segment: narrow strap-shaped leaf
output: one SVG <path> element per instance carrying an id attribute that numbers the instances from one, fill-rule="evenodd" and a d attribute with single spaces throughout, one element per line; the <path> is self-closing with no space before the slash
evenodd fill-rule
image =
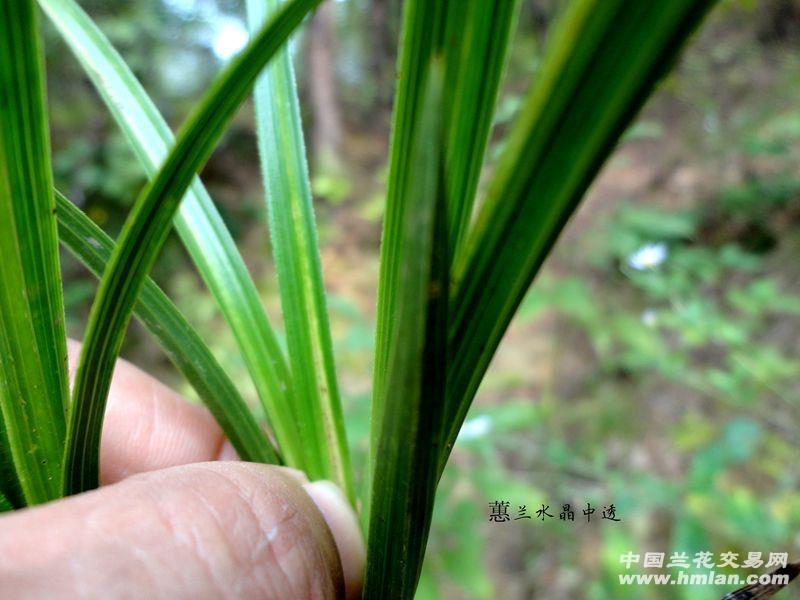
<path id="1" fill-rule="evenodd" d="M 576 0 L 570 5 L 552 39 L 542 70 L 509 136 L 507 148 L 498 165 L 464 252 L 457 258 L 454 268 L 455 289 L 451 326 L 451 369 L 448 375 L 448 389 L 454 409 L 445 419 L 450 423 L 449 443 L 453 442 L 482 377 L 522 297 L 570 215 L 623 132 L 711 6 L 714 0 L 672 0 L 668 2 L 627 2 L 623 0 Z"/>
<path id="2" fill-rule="evenodd" d="M 416 142 L 421 122 L 419 113 L 422 109 L 425 79 L 427 75 L 427 67 L 443 39 L 446 3 L 421 0 L 408 0 L 404 3 L 402 28 L 397 68 L 398 78 L 392 126 L 390 164 L 385 214 L 382 229 L 376 324 L 375 355 L 370 423 L 370 454 L 365 485 L 370 489 L 370 473 L 374 470 L 378 436 L 381 429 L 385 381 L 390 350 L 393 344 L 392 335 L 401 290 L 400 275 L 401 265 L 399 258 L 406 235 L 407 215 L 406 205 L 414 195 L 410 192 L 417 184 L 418 176 L 414 169 L 410 150 Z M 361 513 L 366 520 L 369 516 L 369 494 Z"/>
<path id="3" fill-rule="evenodd" d="M 195 176 L 173 222 L 178 233 L 231 328 L 265 410 L 273 424 L 278 423 L 275 431 L 278 442 L 284 446 L 287 461 L 294 466 L 302 467 L 298 450 L 291 441 L 293 430 L 282 431 L 278 422 L 283 418 L 282 408 L 289 405 L 292 395 L 289 371 L 276 337 L 268 321 L 255 286 L 229 232 L 200 179 Z M 82 65 L 101 95 L 147 173 L 152 178 L 174 142 L 172 133 L 152 101 L 118 53 L 85 12 L 72 0 L 40 0 L 40 4 Z"/>
<path id="4" fill-rule="evenodd" d="M 450 245 L 449 256 L 455 256 L 467 231 L 471 216 L 487 143 L 492 125 L 495 106 L 520 0 L 461 0 L 448 3 L 444 48 L 446 65 L 444 100 L 445 175 L 448 198 L 448 210 Z"/>
<path id="5" fill-rule="evenodd" d="M 234 385 L 199 335 L 174 304 L 151 279 L 147 278 L 143 284 L 134 313 L 149 331 L 155 336 L 164 351 L 193 387 L 219 424 L 242 460 L 267 463 L 279 463 L 277 454 Z M 114 241 L 77 207 L 56 190 L 56 201 L 60 240 L 76 258 L 98 277 L 102 274 L 114 250 Z"/>
<path id="6" fill-rule="evenodd" d="M 0 512 L 4 512 L 14 510 L 15 506 L 6 496 L 6 495 L 0 492 Z"/>
<path id="7" fill-rule="evenodd" d="M 62 464 L 68 395 L 64 314 L 59 265 L 42 58 L 35 3 L 31 0 L 0 0 L 0 230 L 0 404 L 9 448 L 26 504 L 35 504 L 58 498 L 61 494 Z"/>
<path id="8" fill-rule="evenodd" d="M 254 92 L 259 151 L 269 217 L 270 234 L 278 280 L 292 375 L 294 396 L 292 406 L 304 445 L 304 466 L 311 479 L 323 478 L 336 481 L 355 503 L 355 496 L 335 367 L 303 136 L 293 69 L 287 44 L 258 78 Z M 250 29 L 255 32 L 284 3 L 280 0 L 247 0 Z"/>
<path id="9" fill-rule="evenodd" d="M 766 583 L 758 582 L 742 587 L 725 595 L 721 600 L 766 600 L 773 597 L 780 591 L 786 587 L 800 575 L 800 562 L 789 563 L 785 566 L 776 568 L 768 573 L 768 579 Z"/>
<path id="10" fill-rule="evenodd" d="M 179 133 L 176 143 L 156 176 L 138 198 L 123 228 L 115 250 L 101 279 L 97 297 L 92 308 L 74 386 L 73 404 L 68 428 L 65 479 L 65 493 L 72 494 L 96 487 L 99 479 L 99 443 L 105 405 L 114 365 L 139 292 L 166 238 L 180 201 L 197 172 L 209 157 L 220 135 L 251 88 L 260 71 L 319 0 L 294 0 L 276 15 L 222 73 Z M 282 413 L 272 420 L 272 427 L 296 447 L 301 446 L 286 406 L 281 408 Z"/>
<path id="11" fill-rule="evenodd" d="M 16 471 L 9 441 L 2 418 L 2 414 L 0 414 L 0 492 L 9 502 L 15 508 L 21 508 L 26 505 L 24 495 Z"/>
<path id="12" fill-rule="evenodd" d="M 396 310 L 381 402 L 383 407 L 381 422 L 371 424 L 379 429 L 371 494 L 366 577 L 364 595 L 366 599 L 413 598 L 422 565 L 433 509 L 442 439 L 447 339 L 448 272 L 446 211 L 443 189 L 441 127 L 442 65 L 435 58 L 420 83 L 425 97 L 416 114 L 418 121 L 409 159 L 415 175 L 415 186 L 405 188 L 403 236 L 397 253 L 391 257 L 399 262 Z"/>

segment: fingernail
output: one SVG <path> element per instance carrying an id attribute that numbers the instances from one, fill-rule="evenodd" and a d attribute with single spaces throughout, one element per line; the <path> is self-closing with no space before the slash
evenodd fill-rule
<path id="1" fill-rule="evenodd" d="M 217 460 L 222 461 L 237 461 L 241 459 L 233 446 L 230 441 L 226 439 L 223 443 L 218 455 Z"/>
<path id="2" fill-rule="evenodd" d="M 345 593 L 347 599 L 355 599 L 360 597 L 363 580 L 363 574 L 365 563 L 365 547 L 358 520 L 357 515 L 341 490 L 333 482 L 323 480 L 307 484 L 303 486 L 322 514 L 334 538 L 340 558 L 345 582 Z"/>
<path id="3" fill-rule="evenodd" d="M 304 486 L 308 484 L 309 480 L 306 474 L 302 471 L 291 467 L 281 466 L 273 467 L 277 469 L 282 473 L 288 476 L 297 481 L 300 485 Z"/>

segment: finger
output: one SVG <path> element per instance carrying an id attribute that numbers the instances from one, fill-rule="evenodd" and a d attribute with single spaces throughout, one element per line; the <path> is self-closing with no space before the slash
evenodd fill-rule
<path id="1" fill-rule="evenodd" d="M 366 559 L 366 550 L 356 514 L 349 507 L 349 503 L 341 490 L 330 481 L 315 481 L 304 486 L 324 517 L 334 537 L 342 564 L 348 600 L 357 600 L 360 596 L 361 589 L 363 585 L 363 570 Z M 348 510 L 341 509 L 346 506 Z"/>
<path id="2" fill-rule="evenodd" d="M 347 587 L 351 597 L 357 597 L 359 582 L 344 581 L 343 573 L 360 573 L 364 564 L 341 566 L 336 544 L 345 545 L 350 542 L 333 539 L 338 529 L 326 527 L 325 519 L 301 484 L 278 468 L 241 462 L 216 463 L 188 465 L 131 477 L 119 483 L 53 503 L 12 513 L 0 519 L 0 590 L 14 590 L 14 598 L 44 597 L 249 598 L 339 598 Z M 339 513 L 352 511 L 345 502 L 335 501 L 325 514 L 344 522 Z M 349 561 L 353 555 L 349 550 L 342 556 Z"/>
<path id="3" fill-rule="evenodd" d="M 196 462 L 236 458 L 235 453 L 212 416 L 205 408 L 190 403 L 178 394 L 126 361 L 119 359 L 116 364 L 109 394 L 101 441 L 100 463 L 102 483 L 113 483 L 133 474 Z M 68 350 L 71 380 L 73 378 L 80 351 L 80 343 L 68 339 Z"/>

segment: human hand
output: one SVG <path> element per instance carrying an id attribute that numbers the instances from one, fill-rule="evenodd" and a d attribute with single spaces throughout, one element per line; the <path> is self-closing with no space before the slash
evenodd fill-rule
<path id="1" fill-rule="evenodd" d="M 192 404 L 127 362 L 119 360 L 112 383 L 101 444 L 101 489 L 0 516 L 0 588 L 3 596 L 25 597 L 268 598 L 357 598 L 360 594 L 364 561 L 364 546 L 355 515 L 339 489 L 329 482 L 309 482 L 299 470 L 240 462 L 208 411 Z M 80 345 L 69 341 L 70 365 L 76 364 Z"/>

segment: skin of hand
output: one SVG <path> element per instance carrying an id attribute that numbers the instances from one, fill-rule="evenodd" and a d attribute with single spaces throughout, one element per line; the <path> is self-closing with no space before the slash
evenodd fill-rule
<path id="1" fill-rule="evenodd" d="M 192 404 L 122 359 L 117 364 L 111 388 L 101 444 L 101 489 L 0 516 L 0 594 L 20 598 L 359 598 L 361 589 L 365 550 L 356 515 L 339 489 L 328 481 L 310 482 L 299 470 L 241 462 L 206 409 Z M 70 340 L 68 346 L 71 366 L 76 363 L 80 345 Z"/>

